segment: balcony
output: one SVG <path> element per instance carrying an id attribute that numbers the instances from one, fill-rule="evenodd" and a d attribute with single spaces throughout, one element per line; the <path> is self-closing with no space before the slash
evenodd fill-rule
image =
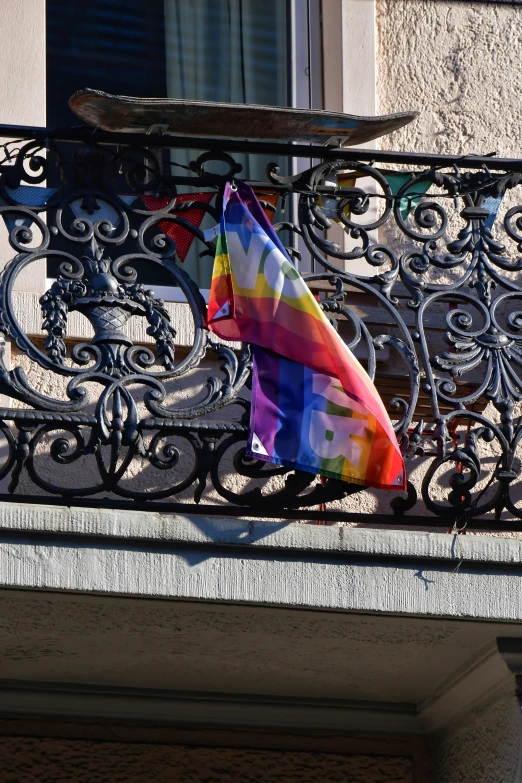
<path id="1" fill-rule="evenodd" d="M 1 328 L 7 340 L 1 367 L 2 478 L 7 490 L 0 499 L 39 503 L 177 511 L 220 516 L 450 529 L 521 530 L 520 442 L 522 434 L 522 289 L 517 279 L 522 267 L 522 208 L 516 192 L 522 178 L 522 160 L 395 153 L 295 144 L 116 133 L 80 128 L 58 131 L 0 126 L 5 143 L 0 180 L 1 211 L 11 254 L 0 279 Z M 236 156 L 246 153 L 266 156 L 266 180 L 249 181 L 324 311 L 376 383 L 394 424 L 408 470 L 408 492 L 383 492 L 247 459 L 244 453 L 248 430 L 250 346 L 221 343 L 206 329 L 206 304 L 202 291 L 182 265 L 176 241 L 195 246 L 210 272 L 216 242 L 201 219 L 219 223 L 219 203 L 225 181 L 243 175 Z M 47 264 L 51 279 L 44 295 L 24 293 L 24 282 Z M 297 174 L 284 177 L 273 160 L 292 160 Z M 168 289 L 170 304 L 154 294 L 152 279 Z M 189 185 L 194 197 L 177 197 Z M 197 150 L 186 167 L 187 152 Z"/>
<path id="2" fill-rule="evenodd" d="M 307 754 L 321 754 L 321 776 L 367 780 L 370 767 L 381 780 L 520 780 L 521 542 L 517 537 L 461 536 L 467 530 L 520 531 L 519 466 L 522 308 L 518 306 L 522 216 L 517 197 L 522 161 L 447 157 L 264 142 L 117 133 L 80 128 L 59 131 L 3 126 L 4 153 L 0 168 L 0 251 L 6 263 L 0 279 L 2 354 L 0 373 L 0 613 L 1 623 L 0 739 L 10 772 L 21 759 L 46 774 L 53 752 L 62 770 L 72 749 L 75 769 L 117 767 L 125 775 L 125 759 L 151 742 L 150 771 L 168 757 L 168 776 L 206 758 L 235 777 L 237 749 L 255 773 L 270 758 L 278 780 L 287 762 L 302 776 Z M 224 185 L 231 177 L 247 179 L 238 156 L 265 156 L 267 177 L 249 183 L 332 324 L 373 378 L 395 426 L 408 470 L 408 491 L 379 492 L 246 458 L 251 362 L 249 346 L 219 341 L 206 327 L 206 298 Z"/>

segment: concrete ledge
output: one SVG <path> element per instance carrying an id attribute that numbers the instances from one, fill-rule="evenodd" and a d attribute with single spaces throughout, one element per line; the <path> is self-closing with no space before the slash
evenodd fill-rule
<path id="1" fill-rule="evenodd" d="M 215 519 L 140 512 L 3 504 L 0 509 L 0 587 L 89 592 L 104 594 L 245 603 L 330 610 L 518 621 L 522 619 L 522 541 L 472 536 L 458 538 L 445 534 L 347 529 L 289 523 Z"/>
<path id="2" fill-rule="evenodd" d="M 471 535 L 464 536 L 442 533 L 318 526 L 311 524 L 288 522 L 276 522 L 162 513 L 151 511 L 117 510 L 0 502 L 0 531 L 20 531 L 75 536 L 93 536 L 188 545 L 210 545 L 324 552 L 375 557 L 408 558 L 462 562 L 513 564 L 522 564 L 522 539 L 495 536 Z"/>

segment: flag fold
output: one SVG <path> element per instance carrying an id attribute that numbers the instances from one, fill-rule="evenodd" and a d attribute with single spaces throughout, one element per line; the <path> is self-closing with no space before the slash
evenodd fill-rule
<path id="1" fill-rule="evenodd" d="M 208 328 L 225 340 L 250 342 L 254 347 L 253 397 L 248 452 L 256 458 L 369 486 L 391 489 L 403 489 L 406 481 L 403 461 L 391 422 L 376 389 L 367 374 L 329 322 L 275 234 L 252 190 L 243 182 L 225 187 L 220 232 L 218 236 L 208 310 Z"/>

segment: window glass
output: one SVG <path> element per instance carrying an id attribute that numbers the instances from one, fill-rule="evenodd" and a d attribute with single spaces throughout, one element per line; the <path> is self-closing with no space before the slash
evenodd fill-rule
<path id="1" fill-rule="evenodd" d="M 284 106 L 290 105 L 287 41 L 288 37 L 287 13 L 285 0 L 175 0 L 165 0 L 166 79 L 168 96 L 196 100 Z M 234 158 L 242 165 L 241 178 L 260 181 L 266 180 L 266 165 L 274 159 L 263 156 L 234 154 Z M 188 272 L 205 287 L 210 283 L 209 257 L 199 258 L 196 246 L 184 262 Z M 172 154 L 172 160 L 187 165 L 193 155 L 177 149 Z M 286 160 L 276 159 L 282 173 L 286 173 Z"/>
<path id="2" fill-rule="evenodd" d="M 78 121 L 67 107 L 68 97 L 77 90 L 89 87 L 116 94 L 150 97 L 165 97 L 289 106 L 287 42 L 288 38 L 287 3 L 283 0 L 47 0 L 47 110 L 49 126 L 65 125 Z"/>
<path id="3" fill-rule="evenodd" d="M 77 90 L 88 87 L 116 94 L 161 97 L 166 96 L 164 0 L 46 0 L 47 40 L 47 123 L 51 128 L 80 123 L 68 107 L 68 99 Z"/>
<path id="4" fill-rule="evenodd" d="M 278 0 L 177 0 L 165 0 L 166 60 L 167 93 L 172 97 L 200 100 L 288 106 L 287 32 L 286 3 Z"/>

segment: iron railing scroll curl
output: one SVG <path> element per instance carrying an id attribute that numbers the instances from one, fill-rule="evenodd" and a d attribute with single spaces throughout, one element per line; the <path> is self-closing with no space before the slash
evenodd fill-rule
<path id="1" fill-rule="evenodd" d="M 411 478 L 406 493 L 374 493 L 349 484 L 256 461 L 245 456 L 249 409 L 250 347 L 219 343 L 206 329 L 206 298 L 181 263 L 171 227 L 189 232 L 210 269 L 216 241 L 187 217 L 196 208 L 218 223 L 225 180 L 242 173 L 228 146 L 215 141 L 179 175 L 168 142 L 155 140 L 153 150 L 131 134 L 119 146 L 85 128 L 66 144 L 49 131 L 5 146 L 0 171 L 0 215 L 7 229 L 10 248 L 0 279 L 0 330 L 14 347 L 14 370 L 0 359 L 0 391 L 12 402 L 0 412 L 5 458 L 0 477 L 9 477 L 9 491 L 74 501 L 147 503 L 189 508 L 195 502 L 211 513 L 430 525 L 461 529 L 465 527 L 517 528 L 522 517 L 519 451 L 522 447 L 522 208 L 519 204 L 522 164 L 395 155 L 393 169 L 386 154 L 328 150 L 320 163 L 295 176 L 283 176 L 268 157 L 266 182 L 250 182 L 273 218 L 276 198 L 287 207 L 275 215 L 274 226 L 332 322 L 374 379 L 389 409 Z M 16 305 L 20 281 L 44 262 L 58 270 L 39 302 L 42 332 L 30 334 Z M 159 270 L 190 315 L 190 346 L 180 347 L 172 309 L 150 289 L 151 270 Z M 68 330 L 72 316 L 89 326 L 84 340 Z M 207 367 L 220 367 L 200 386 L 198 372 Z M 140 333 L 128 327 L 136 319 L 144 325 Z M 292 145 L 279 145 L 285 156 L 293 153 Z M 200 192 L 213 192 L 213 199 L 201 199 Z"/>

